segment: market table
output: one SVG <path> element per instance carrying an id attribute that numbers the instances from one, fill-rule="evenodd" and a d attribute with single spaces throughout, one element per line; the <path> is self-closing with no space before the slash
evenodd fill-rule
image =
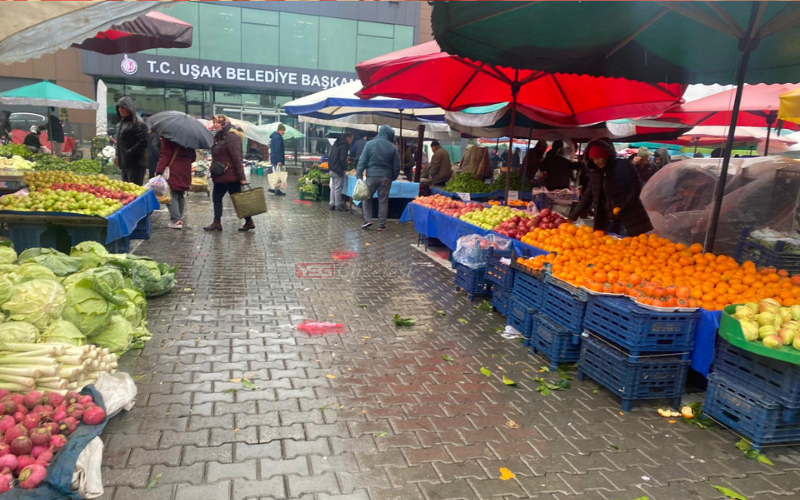
<path id="1" fill-rule="evenodd" d="M 433 209 L 414 203 L 409 203 L 398 222 L 412 222 L 416 231 L 427 238 L 435 238 L 441 241 L 449 250 L 455 250 L 460 237 L 472 234 L 484 236 L 494 232 L 490 230 L 486 230 Z M 691 354 L 691 367 L 702 375 L 707 376 L 713 360 L 717 331 L 721 317 L 721 311 L 709 311 L 700 309 L 694 337 L 694 347 Z M 549 252 L 516 240 L 512 241 L 516 254 L 526 257 L 545 254 Z"/>
<path id="2" fill-rule="evenodd" d="M 398 219 L 412 200 L 419 195 L 420 184 L 413 182 L 396 180 L 392 182 L 389 198 L 389 219 Z M 359 206 L 361 202 L 352 200 L 352 196 L 356 183 L 356 177 L 353 175 L 346 175 L 345 184 L 343 190 L 343 195 L 351 200 L 354 205 Z M 377 191 L 373 196 L 373 216 L 378 214 Z"/>

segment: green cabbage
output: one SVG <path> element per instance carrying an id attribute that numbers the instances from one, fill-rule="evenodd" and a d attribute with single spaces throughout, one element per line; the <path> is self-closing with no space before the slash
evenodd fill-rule
<path id="1" fill-rule="evenodd" d="M 102 244 L 91 241 L 84 241 L 73 247 L 70 252 L 70 256 L 81 259 L 82 263 L 82 269 L 87 269 L 97 267 L 104 264 L 109 260 L 110 254 Z"/>
<path id="2" fill-rule="evenodd" d="M 0 273 L 4 274 L 8 274 L 17 271 L 19 268 L 19 266 L 15 264 L 0 264 Z"/>
<path id="3" fill-rule="evenodd" d="M 135 327 L 132 333 L 132 343 L 130 347 L 133 349 L 141 349 L 145 347 L 146 342 L 152 338 L 152 335 L 143 324 L 138 327 L 136 329 Z"/>
<path id="4" fill-rule="evenodd" d="M 0 324 L 0 342 L 36 343 L 39 339 L 39 331 L 37 327 L 27 322 L 21 321 L 11 321 Z"/>
<path id="5" fill-rule="evenodd" d="M 103 295 L 93 288 L 97 281 L 92 278 L 86 278 L 74 284 L 66 294 L 66 306 L 63 312 L 63 319 L 72 322 L 83 334 L 90 335 L 103 329 L 114 311 L 113 305 L 109 303 Z"/>
<path id="6" fill-rule="evenodd" d="M 13 282 L 18 283 L 35 279 L 56 280 L 55 274 L 48 268 L 36 263 L 24 263 L 17 268 L 14 272 L 9 275 L 9 279 Z"/>
<path id="7" fill-rule="evenodd" d="M 0 264 L 13 264 L 17 259 L 17 254 L 15 250 L 11 247 L 5 246 L 0 246 Z"/>
<path id="8" fill-rule="evenodd" d="M 118 315 L 114 315 L 110 319 L 107 326 L 97 334 L 89 338 L 90 342 L 102 348 L 108 348 L 112 353 L 121 354 L 128 350 L 131 344 L 133 329 L 132 325 L 124 318 Z"/>
<path id="9" fill-rule="evenodd" d="M 88 271 L 84 271 L 69 275 L 62 280 L 62 285 L 67 293 L 76 285 L 75 284 L 82 280 L 91 276 Z"/>
<path id="10" fill-rule="evenodd" d="M 8 314 L 8 318 L 13 321 L 27 321 L 43 331 L 53 320 L 60 318 L 66 302 L 66 294 L 61 284 L 54 280 L 35 279 L 15 285 L 13 297 L 2 305 L 2 309 Z"/>
<path id="11" fill-rule="evenodd" d="M 128 288 L 124 288 L 116 292 L 116 296 L 125 300 L 124 304 L 118 307 L 120 314 L 131 323 L 134 328 L 139 327 L 146 318 L 146 300 L 143 294 L 138 290 Z"/>
<path id="12" fill-rule="evenodd" d="M 76 346 L 81 346 L 86 342 L 86 337 L 75 325 L 68 321 L 64 320 L 58 320 L 50 324 L 42 334 L 41 339 L 42 342 L 70 344 Z"/>
<path id="13" fill-rule="evenodd" d="M 11 299 L 15 292 L 14 289 L 14 285 L 7 277 L 0 275 L 0 306 L 6 302 Z"/>
<path id="14" fill-rule="evenodd" d="M 111 266 L 104 266 L 86 271 L 96 282 L 93 287 L 97 291 L 109 300 L 111 300 L 115 292 L 125 286 L 125 279 L 120 270 Z"/>
<path id="15" fill-rule="evenodd" d="M 146 297 L 153 297 L 165 294 L 172 290 L 176 283 L 176 279 L 177 267 L 164 263 L 160 263 L 150 258 L 128 254 L 125 259 L 114 259 L 108 263 L 125 271 L 131 283 L 131 287 L 135 288 L 142 291 Z"/>
<path id="16" fill-rule="evenodd" d="M 34 262 L 50 269 L 53 273 L 59 276 L 64 276 L 76 272 L 81 268 L 82 262 L 80 259 L 68 256 L 65 254 L 56 250 L 48 248 L 32 248 L 24 251 L 20 254 L 17 263 L 22 264 L 29 262 Z"/>

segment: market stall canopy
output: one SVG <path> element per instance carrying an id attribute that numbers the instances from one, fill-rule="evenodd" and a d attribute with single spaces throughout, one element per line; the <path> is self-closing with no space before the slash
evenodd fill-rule
<path id="1" fill-rule="evenodd" d="M 741 59 L 740 42 L 750 37 L 751 55 L 745 81 L 749 83 L 781 83 L 797 81 L 800 73 L 800 3 L 732 1 L 712 2 L 595 1 L 589 2 L 547 2 L 435 2 L 432 13 L 433 35 L 445 52 L 475 60 L 518 69 L 535 68 L 545 71 L 628 78 L 641 81 L 722 84 L 736 83 L 737 61 Z"/>
<path id="2" fill-rule="evenodd" d="M 81 43 L 112 26 L 138 17 L 162 6 L 162 2 L 139 1 L 135 2 L 101 2 L 66 1 L 62 2 L 4 2 L 3 11 L 3 21 L 0 25 L 0 64 L 9 64 L 36 58 L 66 48 L 75 43 Z"/>
<path id="3" fill-rule="evenodd" d="M 787 122 L 800 123 L 800 89 L 797 89 L 790 92 L 780 95 L 780 104 L 778 118 L 784 120 Z"/>
<path id="4" fill-rule="evenodd" d="M 715 147 L 724 145 L 728 134 L 728 127 L 718 126 L 699 126 L 691 129 L 685 132 L 673 142 L 685 146 Z M 735 144 L 740 145 L 744 144 L 749 145 L 765 142 L 768 138 L 767 129 L 760 127 L 737 127 L 734 138 Z M 787 136 L 772 136 L 770 141 L 790 145 L 798 143 L 794 138 Z"/>
<path id="5" fill-rule="evenodd" d="M 265 145 L 269 145 L 271 133 L 277 130 L 277 122 L 260 126 L 247 121 L 232 118 L 228 116 L 228 120 L 236 127 L 241 128 L 245 137 L 249 139 Z M 296 137 L 305 137 L 302 133 L 286 124 L 287 132 L 284 138 L 287 139 L 295 138 L 290 135 L 290 130 L 293 131 L 292 134 L 297 134 Z M 198 119 L 207 129 L 213 131 L 213 121 L 202 119 Z"/>
<path id="6" fill-rule="evenodd" d="M 391 117 L 369 113 L 360 113 L 330 119 L 318 118 L 311 116 L 299 116 L 300 122 L 331 127 L 337 127 L 376 133 L 381 125 L 387 125 L 392 127 L 396 137 L 400 137 L 400 129 L 399 116 Z M 458 131 L 453 129 L 444 122 L 438 122 L 420 121 L 416 119 L 403 119 L 402 137 L 414 139 L 418 138 L 417 126 L 421 124 L 425 126 L 424 136 L 429 139 L 436 139 L 442 141 L 460 140 L 460 135 Z"/>
<path id="7" fill-rule="evenodd" d="M 284 139 L 292 139 L 301 138 L 305 137 L 303 133 L 296 129 L 288 125 L 284 124 L 285 130 Z M 272 123 L 266 124 L 256 127 L 259 131 L 264 133 L 269 137 L 273 132 L 277 131 L 278 127 L 281 123 L 279 122 L 274 122 Z"/>
<path id="8" fill-rule="evenodd" d="M 132 53 L 155 48 L 187 48 L 192 46 L 193 26 L 185 22 L 157 11 L 152 11 L 144 15 L 111 27 L 80 43 L 73 44 L 75 47 L 108 55 L 126 53 Z"/>
<path id="9" fill-rule="evenodd" d="M 0 93 L 0 104 L 15 105 L 24 105 L 48 107 L 49 106 L 73 109 L 94 110 L 98 108 L 98 103 L 88 98 L 67 89 L 54 84 L 48 81 L 44 81 L 11 90 Z"/>
<path id="10" fill-rule="evenodd" d="M 457 111 L 471 107 L 493 105 L 499 102 L 517 103 L 517 109 L 536 121 L 554 126 L 573 127 L 615 119 L 658 115 L 681 102 L 685 86 L 680 84 L 651 84 L 627 80 L 568 74 L 551 74 L 536 70 L 516 70 L 450 55 L 440 50 L 436 42 L 432 41 L 359 63 L 356 68 L 364 88 L 357 94 L 362 97 L 384 96 L 426 102 L 450 111 Z"/>

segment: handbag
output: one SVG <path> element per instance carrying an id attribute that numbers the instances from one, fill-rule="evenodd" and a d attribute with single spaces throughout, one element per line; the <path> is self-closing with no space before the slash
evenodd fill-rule
<path id="1" fill-rule="evenodd" d="M 171 159 L 169 163 L 162 174 L 161 174 L 164 179 L 165 180 L 169 180 L 170 176 L 170 168 L 174 161 L 177 155 L 178 151 L 177 147 L 173 153 Z"/>
<path id="2" fill-rule="evenodd" d="M 212 161 L 209 171 L 212 178 L 214 177 L 218 177 L 224 174 L 227 170 L 228 166 L 216 161 Z"/>
<path id="3" fill-rule="evenodd" d="M 231 199 L 238 218 L 244 218 L 266 213 L 267 209 L 265 193 L 263 187 L 252 188 L 249 183 L 242 186 L 242 192 L 231 194 Z"/>

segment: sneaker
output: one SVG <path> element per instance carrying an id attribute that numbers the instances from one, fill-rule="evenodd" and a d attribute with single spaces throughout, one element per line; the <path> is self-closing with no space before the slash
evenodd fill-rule
<path id="1" fill-rule="evenodd" d="M 270 193 L 275 193 L 275 190 L 271 188 L 269 188 L 268 191 Z"/>
<path id="2" fill-rule="evenodd" d="M 367 229 L 374 224 L 370 221 L 371 222 L 365 222 L 362 226 L 361 225 L 362 229 Z"/>
<path id="3" fill-rule="evenodd" d="M 336 208 L 335 205 L 329 205 L 329 210 L 333 211 L 337 209 Z"/>
<path id="4" fill-rule="evenodd" d="M 378 228 L 377 226 L 377 231 L 385 231 L 388 229 L 384 226 L 379 226 Z"/>
<path id="5" fill-rule="evenodd" d="M 182 220 L 179 220 L 179 221 L 172 223 L 174 222 L 170 222 L 168 225 L 169 228 L 176 229 L 182 229 L 183 227 Z"/>
<path id="6" fill-rule="evenodd" d="M 287 194 L 279 190 L 276 190 L 274 194 L 277 196 L 284 196 Z"/>

